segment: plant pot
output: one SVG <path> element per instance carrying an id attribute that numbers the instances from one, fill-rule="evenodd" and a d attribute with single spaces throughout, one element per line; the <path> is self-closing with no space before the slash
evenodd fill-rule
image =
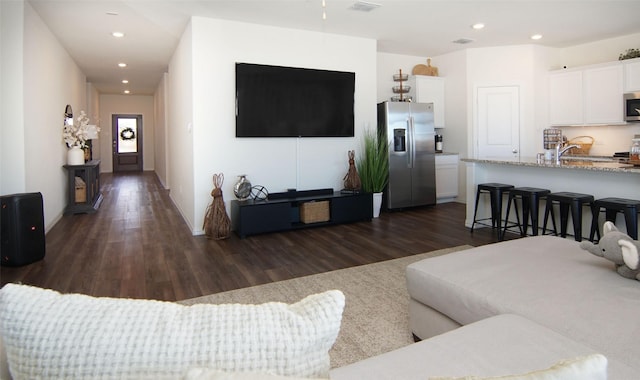
<path id="1" fill-rule="evenodd" d="M 84 165 L 85 163 L 85 155 L 84 150 L 79 147 L 75 146 L 69 149 L 68 148 L 67 157 L 67 165 Z"/>
<path id="2" fill-rule="evenodd" d="M 378 218 L 379 216 L 382 203 L 382 192 L 378 192 L 380 193 L 373 193 L 373 216 L 374 218 Z"/>

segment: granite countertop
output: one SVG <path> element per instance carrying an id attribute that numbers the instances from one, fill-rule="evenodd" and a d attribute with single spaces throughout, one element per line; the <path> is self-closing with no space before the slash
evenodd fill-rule
<path id="1" fill-rule="evenodd" d="M 467 162 L 491 164 L 497 164 L 545 168 L 560 169 L 571 169 L 595 171 L 601 171 L 634 174 L 640 174 L 640 168 L 627 163 L 621 162 L 610 157 L 586 156 L 566 156 L 561 160 L 561 164 L 556 164 L 555 161 L 546 161 L 538 162 L 536 158 L 520 158 L 519 160 L 511 161 L 496 159 L 484 159 L 462 158 L 461 161 Z"/>

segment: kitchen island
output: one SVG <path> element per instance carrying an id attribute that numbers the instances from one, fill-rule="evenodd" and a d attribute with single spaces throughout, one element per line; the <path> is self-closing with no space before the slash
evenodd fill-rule
<path id="1" fill-rule="evenodd" d="M 467 193 L 465 226 L 470 227 L 472 223 L 474 210 L 476 189 L 477 184 L 491 182 L 510 184 L 519 187 L 535 187 L 548 189 L 552 192 L 568 191 L 593 195 L 597 199 L 607 197 L 614 197 L 636 199 L 640 199 L 640 168 L 614 160 L 610 158 L 585 156 L 566 156 L 559 165 L 552 161 L 539 162 L 534 158 L 524 158 L 514 161 L 464 158 L 460 160 L 466 163 Z M 482 196 L 478 210 L 478 216 L 490 216 L 488 197 Z M 591 212 L 586 206 L 583 210 L 583 231 L 589 231 L 591 226 Z M 619 215 L 616 223 L 619 228 L 625 228 L 623 217 Z M 541 206 L 540 224 L 543 224 L 544 208 L 544 202 Z M 556 222 L 559 229 L 559 212 L 556 212 Z M 573 233 L 570 220 L 567 233 Z M 515 213 L 511 212 L 510 220 L 515 221 Z M 604 214 L 599 221 L 603 223 Z M 551 220 L 547 226 L 551 228 Z M 506 198 L 504 210 L 506 210 Z"/>

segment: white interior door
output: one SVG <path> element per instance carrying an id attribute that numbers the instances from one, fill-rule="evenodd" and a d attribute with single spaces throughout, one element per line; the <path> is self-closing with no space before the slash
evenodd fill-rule
<path id="1" fill-rule="evenodd" d="M 477 136 L 476 146 L 477 158 L 486 159 L 515 160 L 519 159 L 520 143 L 519 145 L 520 117 L 519 86 L 498 86 L 494 87 L 477 87 L 477 110 L 476 114 Z"/>

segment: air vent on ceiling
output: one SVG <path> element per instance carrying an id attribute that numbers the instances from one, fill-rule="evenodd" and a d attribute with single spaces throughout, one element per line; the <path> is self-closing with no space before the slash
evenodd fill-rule
<path id="1" fill-rule="evenodd" d="M 364 1 L 358 1 L 352 5 L 349 9 L 358 11 L 367 12 L 368 12 L 375 9 L 380 7 L 382 5 L 378 4 Z"/>
<path id="2" fill-rule="evenodd" d="M 473 39 L 462 38 L 452 41 L 453 43 L 460 44 L 466 44 L 474 42 L 474 40 Z"/>

